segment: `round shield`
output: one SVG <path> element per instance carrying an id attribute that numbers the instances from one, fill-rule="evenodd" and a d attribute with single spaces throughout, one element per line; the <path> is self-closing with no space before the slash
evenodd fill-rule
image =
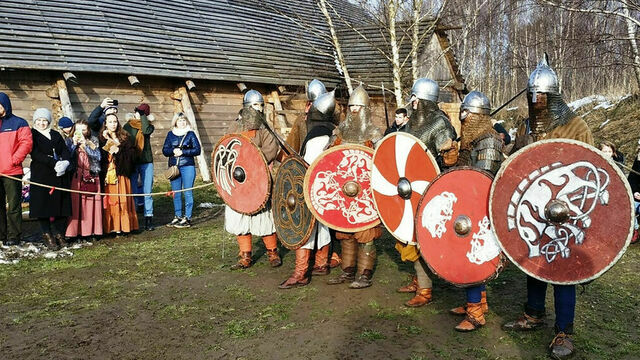
<path id="1" fill-rule="evenodd" d="M 309 167 L 304 179 L 305 199 L 307 205 L 317 220 L 329 227 L 336 230 L 346 232 L 356 232 L 365 230 L 378 225 L 380 221 L 373 202 L 372 191 L 370 184 L 373 150 L 361 145 L 348 144 L 333 147 L 320 154 Z"/>
<path id="2" fill-rule="evenodd" d="M 260 149 L 247 137 L 241 134 L 229 134 L 222 137 L 215 146 L 212 155 L 212 173 L 218 193 L 228 206 L 240 214 L 252 215 L 262 210 L 269 199 L 271 188 L 271 175 L 265 158 Z"/>
<path id="3" fill-rule="evenodd" d="M 290 250 L 295 250 L 301 247 L 308 241 L 316 221 L 305 202 L 303 189 L 304 183 L 304 178 L 307 166 L 299 157 L 292 156 L 287 158 L 280 166 L 277 172 L 274 183 L 272 205 L 273 216 L 276 230 L 278 237 L 283 245 Z"/>
<path id="4" fill-rule="evenodd" d="M 443 279 L 457 286 L 464 287 L 481 284 L 495 277 L 502 270 L 504 261 L 500 248 L 490 227 L 488 206 L 492 177 L 489 173 L 468 167 L 460 167 L 441 174 L 430 184 L 419 203 L 416 213 L 416 239 L 420 247 L 421 254 L 432 271 Z"/>
<path id="5" fill-rule="evenodd" d="M 503 163 L 491 188 L 490 218 L 500 246 L 511 261 L 527 274 L 542 281 L 563 285 L 577 284 L 593 280 L 613 266 L 626 250 L 632 236 L 633 224 L 633 202 L 630 188 L 621 170 L 609 160 L 605 159 L 600 151 L 586 144 L 572 140 L 541 140 L 518 151 Z"/>
<path id="6" fill-rule="evenodd" d="M 428 185 L 439 173 L 439 168 L 435 160 L 424 144 L 417 138 L 407 133 L 396 132 L 386 136 L 379 144 L 373 156 L 373 166 L 371 184 L 375 204 L 381 220 L 389 232 L 398 240 L 407 244 L 415 244 L 414 237 L 414 224 L 415 212 L 421 197 Z"/>

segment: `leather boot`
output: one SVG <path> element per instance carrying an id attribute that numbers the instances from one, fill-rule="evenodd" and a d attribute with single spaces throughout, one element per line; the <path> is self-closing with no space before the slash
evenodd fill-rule
<path id="1" fill-rule="evenodd" d="M 237 263 L 231 267 L 232 270 L 236 270 L 249 268 L 252 265 L 251 252 L 243 252 L 241 251 L 238 256 L 239 256 L 239 259 Z"/>
<path id="2" fill-rule="evenodd" d="M 489 309 L 487 301 L 487 296 L 486 291 L 482 291 L 481 294 L 481 301 L 480 303 L 484 314 L 487 314 L 489 311 Z M 450 314 L 457 315 L 466 315 L 466 305 L 461 306 L 449 310 Z"/>
<path id="3" fill-rule="evenodd" d="M 415 293 L 418 289 L 418 287 L 417 276 L 413 276 L 412 279 L 411 283 L 405 286 L 398 288 L 397 291 L 399 293 Z"/>
<path id="4" fill-rule="evenodd" d="M 373 268 L 375 264 L 376 254 L 376 248 L 372 241 L 358 244 L 358 257 L 357 264 L 359 276 L 355 281 L 351 283 L 349 287 L 353 289 L 359 289 L 368 287 L 372 285 L 372 280 Z"/>
<path id="5" fill-rule="evenodd" d="M 293 287 L 304 286 L 308 284 L 310 280 L 307 274 L 309 265 L 309 261 L 311 250 L 305 249 L 300 248 L 295 251 L 295 266 L 293 274 L 289 278 L 279 285 L 279 289 L 288 289 Z"/>
<path id="6" fill-rule="evenodd" d="M 370 287 L 372 284 L 372 270 L 364 270 L 362 274 L 354 281 L 349 285 L 349 288 L 354 289 L 360 289 Z"/>
<path id="7" fill-rule="evenodd" d="M 277 250 L 277 237 L 275 233 L 270 235 L 264 236 L 262 238 L 266 248 L 269 261 L 271 267 L 278 267 L 282 265 L 282 262 Z"/>
<path id="8" fill-rule="evenodd" d="M 570 357 L 574 352 L 575 348 L 574 347 L 573 341 L 570 336 L 570 334 L 560 331 L 556 327 L 556 335 L 552 341 L 549 347 L 549 351 L 551 358 L 556 359 L 566 359 Z"/>
<path id="9" fill-rule="evenodd" d="M 327 281 L 327 284 L 332 285 L 341 284 L 347 282 L 351 282 L 355 280 L 355 276 L 356 268 L 354 267 L 350 267 L 348 268 L 342 268 L 343 272 L 339 276 L 332 278 Z"/>
<path id="10" fill-rule="evenodd" d="M 480 327 L 484 326 L 486 323 L 483 312 L 482 308 L 481 303 L 467 303 L 466 310 L 466 315 L 465 319 L 456 326 L 455 330 L 463 332 L 469 332 L 475 330 Z"/>
<path id="11" fill-rule="evenodd" d="M 330 264 L 330 268 L 334 268 L 340 266 L 340 265 L 342 262 L 342 260 L 339 255 L 335 252 L 333 252 L 331 258 Z"/>
<path id="12" fill-rule="evenodd" d="M 315 256 L 315 262 L 312 271 L 312 275 L 321 276 L 328 275 L 330 270 L 329 269 L 329 258 L 328 260 L 329 252 L 329 246 L 327 245 L 317 250 Z"/>
<path id="13" fill-rule="evenodd" d="M 56 234 L 54 238 L 55 238 L 57 245 L 61 248 L 67 247 L 68 245 L 66 241 L 65 236 L 61 234 Z"/>
<path id="14" fill-rule="evenodd" d="M 541 328 L 545 325 L 544 318 L 543 316 L 538 317 L 529 315 L 525 312 L 518 320 L 506 323 L 501 327 L 505 330 L 524 331 L 535 330 Z"/>
<path id="15" fill-rule="evenodd" d="M 149 216 L 145 216 L 144 219 L 144 224 L 145 222 L 144 229 L 147 231 L 151 231 L 155 230 L 155 227 L 153 225 L 153 217 Z"/>
<path id="16" fill-rule="evenodd" d="M 46 247 L 51 250 L 59 250 L 59 248 L 54 239 L 50 233 L 43 233 L 42 236 L 43 241 Z"/>
<path id="17" fill-rule="evenodd" d="M 411 299 L 405 303 L 405 306 L 410 307 L 420 307 L 430 303 L 432 300 L 432 288 L 423 288 L 417 290 L 415 296 Z"/>

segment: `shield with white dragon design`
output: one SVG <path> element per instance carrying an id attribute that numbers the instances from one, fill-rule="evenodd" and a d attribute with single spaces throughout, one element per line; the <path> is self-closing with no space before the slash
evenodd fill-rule
<path id="1" fill-rule="evenodd" d="M 417 208 L 415 223 L 416 239 L 420 247 L 420 253 L 431 270 L 441 278 L 459 287 L 466 287 L 482 284 L 496 277 L 503 268 L 504 258 L 490 226 L 488 206 L 492 177 L 489 173 L 469 167 L 460 167 L 440 174 L 427 188 Z"/>
<path id="2" fill-rule="evenodd" d="M 380 223 L 373 201 L 371 185 L 371 174 L 373 150 L 364 146 L 349 144 L 333 147 L 320 154 L 307 170 L 304 181 L 304 194 L 307 205 L 317 220 L 335 230 L 346 232 L 357 232 L 372 228 Z"/>
<path id="3" fill-rule="evenodd" d="M 252 215 L 257 213 L 263 209 L 269 199 L 271 190 L 271 175 L 265 158 L 261 151 L 248 137 L 241 134 L 229 134 L 222 137 L 215 146 L 212 153 L 212 175 L 219 195 L 230 208 L 241 214 Z"/>
<path id="4" fill-rule="evenodd" d="M 412 245 L 416 243 L 414 237 L 414 224 L 415 212 L 421 197 L 428 185 L 440 172 L 436 161 L 423 143 L 417 138 L 407 133 L 396 132 L 386 136 L 379 144 L 373 156 L 373 166 L 371 183 L 374 201 L 382 222 L 390 233 L 398 240 L 404 243 Z"/>
<path id="5" fill-rule="evenodd" d="M 530 276 L 552 284 L 567 285 L 583 283 L 597 278 L 614 265 L 625 252 L 631 239 L 633 230 L 633 200 L 630 187 L 622 171 L 598 150 L 591 146 L 574 140 L 557 139 L 539 141 L 518 151 L 503 163 L 492 186 L 490 201 L 490 220 L 500 245 L 504 252 L 513 263 Z"/>

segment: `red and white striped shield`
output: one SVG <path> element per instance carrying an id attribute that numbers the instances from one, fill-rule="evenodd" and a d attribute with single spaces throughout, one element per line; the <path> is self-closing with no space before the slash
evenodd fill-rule
<path id="1" fill-rule="evenodd" d="M 407 244 L 415 244 L 414 235 L 414 224 L 415 212 L 421 197 L 428 185 L 439 173 L 439 168 L 435 160 L 424 144 L 417 138 L 407 133 L 397 132 L 388 135 L 382 140 L 374 154 L 371 184 L 373 191 L 373 198 L 380 217 L 387 230 L 398 240 Z"/>

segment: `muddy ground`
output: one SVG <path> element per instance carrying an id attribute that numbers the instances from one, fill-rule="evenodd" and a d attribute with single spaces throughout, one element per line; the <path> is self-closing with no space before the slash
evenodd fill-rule
<path id="1" fill-rule="evenodd" d="M 463 291 L 440 281 L 435 282 L 433 304 L 412 310 L 402 305 L 409 297 L 394 290 L 405 283 L 412 267 L 400 262 L 388 235 L 376 243 L 379 256 L 372 288 L 358 290 L 324 284 L 327 277 L 315 277 L 310 285 L 292 290 L 278 290 L 277 285 L 289 276 L 293 266 L 294 254 L 283 250 L 284 266 L 274 269 L 269 267 L 261 241 L 254 239 L 256 266 L 244 271 L 232 271 L 228 268 L 235 262 L 235 240 L 223 232 L 221 208 L 196 210 L 193 228 L 182 230 L 165 228 L 122 238 L 107 237 L 89 247 L 74 250 L 74 256 L 57 259 L 25 259 L 14 265 L 0 265 L 0 359 L 415 359 L 544 359 L 552 334 L 553 315 L 552 292 L 548 293 L 548 327 L 540 331 L 522 334 L 502 331 L 499 325 L 520 315 L 525 297 L 525 276 L 513 266 L 508 267 L 498 279 L 489 284 L 490 313 L 487 326 L 471 334 L 456 333 L 453 328 L 460 319 L 448 314 L 447 309 L 463 303 Z M 640 317 L 640 246 L 632 246 L 616 267 L 583 290 L 579 289 L 576 324 L 577 359 L 640 359 L 639 329 Z M 156 222 L 169 222 L 172 206 L 167 198 L 156 200 Z M 196 195 L 196 203 L 207 201 L 205 193 Z M 27 233 L 35 233 L 34 223 L 26 224 Z"/>

